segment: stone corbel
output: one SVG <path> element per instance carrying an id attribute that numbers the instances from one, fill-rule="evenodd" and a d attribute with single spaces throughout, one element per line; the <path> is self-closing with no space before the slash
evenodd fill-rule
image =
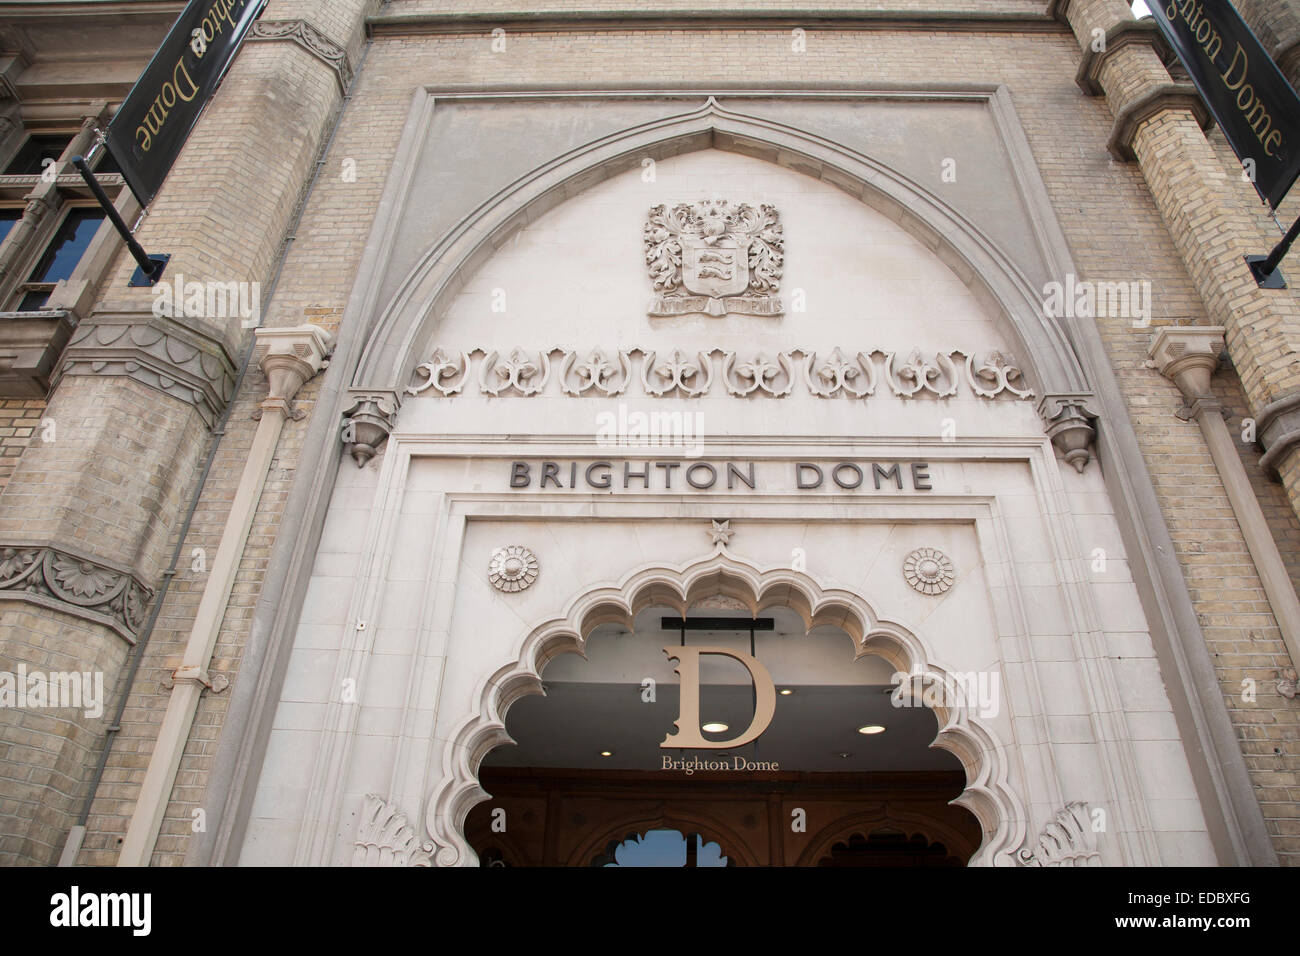
<path id="1" fill-rule="evenodd" d="M 308 324 L 302 326 L 283 328 L 259 328 L 255 329 L 256 343 L 253 358 L 267 377 L 269 395 L 261 404 L 259 411 L 276 410 L 291 420 L 299 420 L 306 415 L 293 406 L 293 399 L 303 384 L 329 363 L 327 359 L 333 338 L 321 328 Z"/>
<path id="2" fill-rule="evenodd" d="M 1220 326 L 1178 326 L 1161 328 L 1156 335 L 1149 350 L 1152 366 L 1177 385 L 1187 404 L 1177 415 L 1184 420 L 1195 418 L 1202 409 L 1219 408 L 1211 390 L 1211 379 L 1218 366 L 1225 342 L 1225 329 Z"/>
<path id="3" fill-rule="evenodd" d="M 1090 408 L 1095 398 L 1089 393 L 1057 393 L 1045 395 L 1038 404 L 1037 411 L 1053 444 L 1062 457 L 1081 474 L 1092 457 L 1089 447 L 1095 439 L 1096 432 L 1092 422 L 1099 416 Z"/>
<path id="4" fill-rule="evenodd" d="M 1294 393 L 1264 407 L 1257 419 L 1257 442 L 1265 451 L 1259 462 L 1273 480 L 1280 480 L 1277 464 L 1300 444 L 1300 393 Z"/>
<path id="5" fill-rule="evenodd" d="M 1106 61 L 1120 49 L 1135 44 L 1150 46 L 1166 65 L 1173 59 L 1173 52 L 1153 20 L 1122 20 L 1106 32 L 1098 50 L 1091 44 L 1084 48 L 1080 65 L 1076 75 L 1076 84 L 1089 96 L 1103 95 L 1105 91 L 1100 84 L 1100 75 Z"/>
<path id="6" fill-rule="evenodd" d="M 375 456 L 394 428 L 397 412 L 400 406 L 400 395 L 396 390 L 376 389 L 349 389 L 351 403 L 343 415 L 342 440 L 359 467 L 364 467 L 369 460 Z"/>
<path id="7" fill-rule="evenodd" d="M 1138 130 L 1146 121 L 1166 110 L 1188 109 L 1192 113 L 1202 130 L 1209 130 L 1213 124 L 1213 118 L 1194 86 L 1189 83 L 1171 83 L 1157 86 L 1127 104 L 1117 115 L 1107 146 L 1109 152 L 1119 161 L 1130 161 L 1136 158 L 1132 146 Z"/>

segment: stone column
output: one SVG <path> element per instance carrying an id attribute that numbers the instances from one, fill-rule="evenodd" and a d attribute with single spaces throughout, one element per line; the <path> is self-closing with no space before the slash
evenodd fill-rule
<path id="1" fill-rule="evenodd" d="M 1258 288 L 1242 257 L 1265 252 L 1275 244 L 1277 236 L 1264 233 L 1250 217 L 1237 189 L 1202 132 L 1210 120 L 1193 89 L 1173 82 L 1157 51 L 1154 31 L 1137 25 L 1125 0 L 1058 0 L 1053 9 L 1064 15 L 1084 51 L 1080 79 L 1083 86 L 1104 94 L 1116 121 L 1108 146 L 1116 156 L 1137 160 L 1184 263 L 1213 321 L 1224 328 L 1228 350 L 1243 382 L 1252 411 L 1258 419 L 1269 409 L 1300 404 L 1300 302 L 1294 290 L 1263 290 Z M 1272 466 L 1285 485 L 1293 507 L 1300 513 L 1300 430 L 1285 422 L 1262 436 Z M 1099 51 L 1098 36 L 1106 38 Z"/>
<path id="2" fill-rule="evenodd" d="M 1177 385 L 1188 404 L 1179 417 L 1196 419 L 1201 428 L 1248 548 L 1293 664 L 1300 661 L 1300 601 L 1223 417 L 1223 407 L 1211 390 L 1210 383 L 1224 345 L 1224 331 L 1220 326 L 1163 327 L 1156 335 L 1149 352 L 1157 368 Z"/>

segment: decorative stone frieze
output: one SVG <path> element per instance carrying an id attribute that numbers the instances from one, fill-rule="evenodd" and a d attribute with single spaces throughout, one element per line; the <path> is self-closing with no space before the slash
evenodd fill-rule
<path id="1" fill-rule="evenodd" d="M 392 431 L 401 399 L 395 391 L 385 390 L 366 390 L 350 389 L 349 394 L 352 401 L 343 414 L 342 431 L 342 440 L 359 467 L 363 467 L 378 451 Z"/>
<path id="2" fill-rule="evenodd" d="M 393 803 L 376 794 L 367 794 L 364 799 L 354 846 L 352 865 L 359 867 L 431 867 L 432 844 L 422 844 L 404 812 Z"/>
<path id="3" fill-rule="evenodd" d="M 668 316 L 702 312 L 716 317 L 731 313 L 755 315 L 780 315 L 784 311 L 777 293 L 783 268 L 784 239 L 778 213 L 772 205 L 735 204 L 721 198 L 653 207 L 644 228 L 645 259 L 656 295 L 647 307 L 651 316 Z"/>
<path id="4" fill-rule="evenodd" d="M 74 331 L 64 355 L 58 378 L 73 375 L 125 376 L 193 406 L 208 426 L 215 424 L 233 394 L 236 370 L 217 342 L 162 317 L 146 321 L 99 321 L 83 324 Z"/>
<path id="5" fill-rule="evenodd" d="M 528 352 L 515 347 L 508 355 L 503 356 L 496 350 L 489 351 L 480 367 L 479 380 L 483 393 L 496 396 L 512 391 L 524 397 L 539 394 L 544 388 L 550 376 L 549 354 L 545 352 Z"/>
<path id="6" fill-rule="evenodd" d="M 0 599 L 13 599 L 41 605 L 111 627 L 131 643 L 135 642 L 154 592 L 129 571 L 65 549 L 48 546 L 16 544 L 0 548 Z"/>
<path id="7" fill-rule="evenodd" d="M 1045 826 L 1032 847 L 1021 848 L 1017 856 L 1019 865 L 1033 867 L 1094 867 L 1102 865 L 1095 833 L 1092 828 L 1088 804 L 1081 802 L 1071 802 L 1057 812 L 1055 820 Z"/>
<path id="8" fill-rule="evenodd" d="M 963 384 L 976 397 L 992 400 L 1004 395 L 1023 400 L 1035 397 L 1013 356 L 997 350 L 979 352 L 956 349 L 936 353 L 847 350 L 836 347 L 826 354 L 799 348 L 780 351 L 741 352 L 725 349 L 659 351 L 640 348 L 614 350 L 601 348 L 528 350 L 516 347 L 506 351 L 475 348 L 467 351 L 439 348 L 413 371 L 419 381 L 405 388 L 405 394 L 450 397 L 462 394 L 470 381 L 477 380 L 482 395 L 528 397 L 544 394 L 556 379 L 559 393 L 571 397 L 624 395 L 636 379 L 646 397 L 696 397 L 708 394 L 720 378 L 727 393 L 740 398 L 756 395 L 784 399 L 800 384 L 817 397 L 863 399 L 875 395 L 879 380 L 887 381 L 891 395 L 904 399 L 957 397 Z"/>
<path id="9" fill-rule="evenodd" d="M 811 392 L 820 397 L 831 398 L 841 394 L 853 398 L 862 398 L 874 394 L 876 383 L 875 363 L 871 360 L 871 353 L 858 352 L 851 362 L 837 346 L 828 357 L 818 363 L 816 353 L 807 353 L 804 364 L 805 380 Z"/>
<path id="10" fill-rule="evenodd" d="M 779 352 L 771 359 L 761 352 L 748 360 L 738 360 L 735 352 L 726 351 L 723 360 L 723 380 L 729 393 L 741 397 L 759 391 L 774 397 L 783 397 L 789 394 L 793 388 L 795 379 L 795 369 L 790 352 Z"/>
<path id="11" fill-rule="evenodd" d="M 624 350 L 611 354 L 599 349 L 594 349 L 587 353 L 566 352 L 560 377 L 562 391 L 566 394 L 578 396 L 592 390 L 597 394 L 608 396 L 621 395 L 629 385 L 631 366 L 629 354 Z"/>
<path id="12" fill-rule="evenodd" d="M 469 376 L 470 358 L 468 354 L 463 352 L 448 353 L 436 348 L 430 360 L 417 366 L 414 372 L 427 378 L 424 384 L 417 387 L 408 387 L 405 393 L 416 396 L 431 387 L 444 396 L 459 394 Z"/>
<path id="13" fill-rule="evenodd" d="M 251 41 L 289 40 L 306 50 L 334 70 L 341 91 L 346 91 L 353 75 L 346 50 L 328 38 L 309 22 L 303 19 L 281 20 L 266 20 L 260 19 L 254 22 L 246 38 Z"/>

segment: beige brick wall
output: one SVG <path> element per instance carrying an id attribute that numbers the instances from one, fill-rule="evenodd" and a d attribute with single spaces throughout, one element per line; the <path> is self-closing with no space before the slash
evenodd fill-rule
<path id="1" fill-rule="evenodd" d="M 36 399 L 0 399 L 0 492 L 3 490 L 25 449 L 36 435 L 38 439 L 45 401 Z"/>

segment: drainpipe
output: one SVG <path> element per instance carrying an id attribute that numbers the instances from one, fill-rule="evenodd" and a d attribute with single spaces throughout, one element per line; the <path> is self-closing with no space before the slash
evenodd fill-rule
<path id="1" fill-rule="evenodd" d="M 254 357 L 268 378 L 268 396 L 260 405 L 260 419 L 200 602 L 180 667 L 175 670 L 167 708 L 118 860 L 117 866 L 146 866 L 150 860 L 203 689 L 222 689 L 226 679 L 209 675 L 208 670 L 254 516 L 285 420 L 305 417 L 291 405 L 300 386 L 322 369 L 332 336 L 314 325 L 286 328 L 257 328 Z"/>
<path id="2" fill-rule="evenodd" d="M 1223 407 L 1210 391 L 1210 381 L 1224 346 L 1225 327 L 1220 326 L 1163 327 L 1155 337 L 1149 351 L 1153 366 L 1177 385 L 1189 405 L 1178 414 L 1183 419 L 1195 418 L 1200 426 L 1218 473 L 1221 478 L 1294 667 L 1300 662 L 1300 601 L 1238 454 L 1231 434 L 1223 418 Z"/>

